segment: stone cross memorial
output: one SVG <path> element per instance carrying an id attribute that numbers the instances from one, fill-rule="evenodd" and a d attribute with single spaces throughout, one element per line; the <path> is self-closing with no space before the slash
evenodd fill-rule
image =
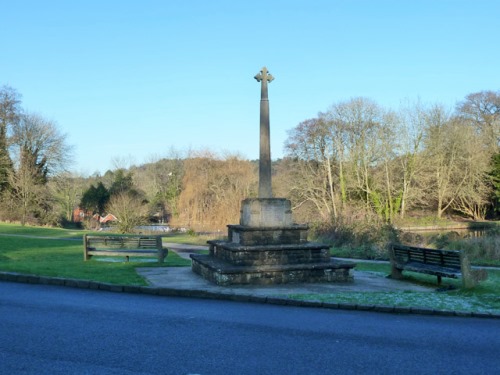
<path id="1" fill-rule="evenodd" d="M 240 223 L 228 225 L 228 241 L 218 240 L 208 241 L 210 246 L 208 255 L 191 254 L 193 272 L 218 285 L 246 284 L 257 285 L 305 282 L 344 282 L 353 280 L 352 271 L 354 263 L 335 260 L 330 257 L 329 245 L 307 241 L 308 225 L 293 223 L 291 202 L 284 198 L 273 198 L 272 194 L 268 84 L 274 79 L 264 66 L 254 78 L 261 83 L 259 185 L 258 198 L 247 198 L 242 202 Z"/>
<path id="2" fill-rule="evenodd" d="M 269 111 L 268 88 L 268 82 L 271 82 L 274 78 L 270 73 L 269 75 L 266 67 L 263 67 L 259 74 L 254 77 L 258 82 L 261 82 L 260 120 L 260 147 L 259 170 L 259 189 L 258 194 L 259 198 L 272 198 L 271 164 L 270 139 L 270 126 Z"/>

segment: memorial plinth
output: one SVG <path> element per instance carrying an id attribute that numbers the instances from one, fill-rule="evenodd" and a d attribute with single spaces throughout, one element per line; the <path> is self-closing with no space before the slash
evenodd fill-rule
<path id="1" fill-rule="evenodd" d="M 352 271 L 356 263 L 335 260 L 331 258 L 328 245 L 307 241 L 308 225 L 293 224 L 291 202 L 285 198 L 272 198 L 268 89 L 267 84 L 274 79 L 265 67 L 254 77 L 261 85 L 260 124 L 259 194 L 258 198 L 245 199 L 241 205 L 240 225 L 228 225 L 228 241 L 209 241 L 209 255 L 191 255 L 193 271 L 208 280 L 219 285 L 250 284 L 255 285 L 276 284 L 298 282 L 345 282 L 353 280 Z"/>
<path id="2" fill-rule="evenodd" d="M 224 286 L 238 284 L 262 285 L 271 284 L 315 282 L 347 282 L 353 280 L 352 271 L 354 263 L 335 260 L 331 258 L 328 245 L 307 241 L 308 225 L 292 223 L 291 205 L 289 200 L 280 198 L 268 198 L 264 199 L 247 199 L 242 202 L 240 225 L 228 225 L 228 241 L 208 241 L 210 246 L 208 255 L 191 255 L 192 261 L 192 270 L 206 279 L 216 284 Z"/>

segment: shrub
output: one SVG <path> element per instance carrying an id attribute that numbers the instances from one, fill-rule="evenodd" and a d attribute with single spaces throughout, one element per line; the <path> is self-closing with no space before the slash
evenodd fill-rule
<path id="1" fill-rule="evenodd" d="M 481 264 L 482 263 L 490 263 L 497 264 L 500 260 L 500 230 L 496 228 L 490 230 L 480 237 L 471 237 L 463 239 L 458 239 L 449 241 L 444 248 L 456 250 L 467 251 L 472 262 Z"/>
<path id="2" fill-rule="evenodd" d="M 333 224 L 333 223 L 317 225 L 312 228 L 312 235 L 322 242 L 326 242 L 336 249 L 340 250 L 339 253 L 343 256 L 366 259 L 388 259 L 388 253 L 387 251 L 389 243 L 398 241 L 399 235 L 399 231 L 389 224 L 359 222 L 346 224 L 340 222 Z"/>

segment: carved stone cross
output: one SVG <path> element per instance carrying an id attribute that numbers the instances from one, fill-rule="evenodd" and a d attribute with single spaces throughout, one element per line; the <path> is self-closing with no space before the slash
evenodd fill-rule
<path id="1" fill-rule="evenodd" d="M 270 74 L 268 74 L 267 68 L 263 67 L 261 71 L 254 77 L 258 82 L 261 82 L 260 120 L 260 147 L 259 170 L 259 187 L 258 198 L 272 198 L 271 166 L 270 141 L 270 127 L 269 112 L 268 89 L 267 83 L 272 81 L 275 78 Z"/>

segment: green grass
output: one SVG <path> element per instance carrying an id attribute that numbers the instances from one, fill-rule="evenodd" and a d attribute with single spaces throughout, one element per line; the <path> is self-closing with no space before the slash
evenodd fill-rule
<path id="1" fill-rule="evenodd" d="M 44 276 L 57 277 L 64 277 L 127 285 L 146 285 L 145 280 L 135 272 L 135 267 L 153 267 L 190 266 L 190 261 L 180 257 L 174 252 L 170 251 L 164 264 L 159 264 L 155 262 L 145 262 L 133 257 L 130 262 L 118 262 L 100 261 L 93 259 L 87 262 L 83 261 L 83 243 L 82 238 L 85 231 L 71 230 L 37 227 L 23 227 L 19 225 L 7 224 L 0 224 L 0 270 Z"/>
<path id="2" fill-rule="evenodd" d="M 163 236 L 164 242 L 180 243 L 184 244 L 201 245 L 207 245 L 207 240 L 212 240 L 217 238 L 203 235 L 195 236 L 184 233 L 170 233 Z"/>
<path id="3" fill-rule="evenodd" d="M 28 236 L 41 237 L 64 238 L 81 238 L 85 232 L 81 230 L 70 230 L 58 228 L 39 227 L 31 226 L 22 226 L 18 224 L 0 223 L 0 235 L 4 234 Z"/>
<path id="4" fill-rule="evenodd" d="M 438 310 L 448 310 L 466 312 L 476 312 L 500 314 L 500 270 L 488 270 L 488 279 L 471 289 L 463 289 L 461 280 L 443 278 L 442 285 L 438 288 L 436 276 L 404 271 L 404 282 L 435 288 L 435 292 L 420 292 L 408 291 L 386 292 L 344 292 L 328 294 L 294 294 L 287 297 L 302 300 L 313 300 L 325 302 L 361 304 L 366 305 L 379 305 L 403 307 L 419 307 Z M 376 273 L 381 277 L 387 277 L 390 273 L 390 265 L 386 263 L 379 263 L 357 262 L 356 270 Z"/>

